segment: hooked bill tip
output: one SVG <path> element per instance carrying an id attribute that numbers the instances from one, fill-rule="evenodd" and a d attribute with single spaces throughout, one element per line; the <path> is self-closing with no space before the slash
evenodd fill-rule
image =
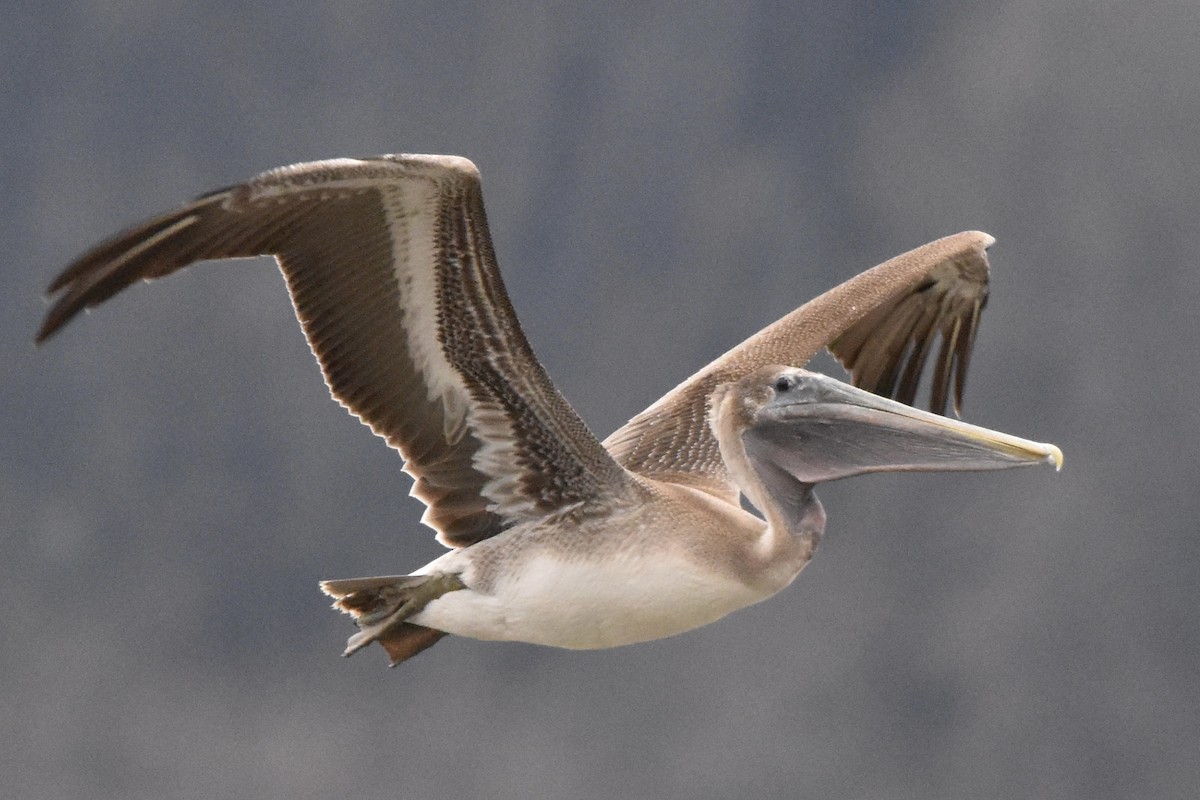
<path id="1" fill-rule="evenodd" d="M 1061 449 L 1052 444 L 1046 444 L 1047 451 L 1045 459 L 1048 463 L 1053 463 L 1057 473 L 1062 470 L 1064 458 Z"/>

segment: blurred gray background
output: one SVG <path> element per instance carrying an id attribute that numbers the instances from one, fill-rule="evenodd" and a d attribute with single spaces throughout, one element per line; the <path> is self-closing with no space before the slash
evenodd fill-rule
<path id="1" fill-rule="evenodd" d="M 730 4 L 598 3 L 574 7 L 462 2 L 313 4 L 127 1 L 6 5 L 0 41 L 6 290 L 0 296 L 0 526 L 0 719 L 0 785 L 11 798 L 485 797 L 490 798 L 1193 798 L 1200 783 L 1200 486 L 1197 481 L 1200 137 L 1200 6 L 1190 2 L 822 2 Z M 34 350 L 44 285 L 70 258 L 122 226 L 275 165 L 319 158 L 407 151 L 465 154 L 481 167 L 495 242 L 513 300 L 548 370 L 599 436 L 606 434 L 721 351 L 823 290 L 891 255 L 968 227 L 993 233 L 994 290 L 979 339 L 964 412 L 967 420 L 1063 446 L 1065 471 L 873 477 L 823 487 L 830 525 L 819 555 L 789 591 L 705 629 L 648 645 L 586 653 L 451 639 L 392 672 L 379 650 L 338 658 L 350 622 L 327 609 L 317 579 L 410 571 L 438 553 L 393 453 L 329 399 L 270 261 L 211 265 L 124 295 Z"/>

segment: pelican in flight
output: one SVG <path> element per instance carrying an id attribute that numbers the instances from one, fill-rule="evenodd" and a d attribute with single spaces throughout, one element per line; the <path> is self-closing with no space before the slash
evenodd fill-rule
<path id="1" fill-rule="evenodd" d="M 872 268 L 802 306 L 708 364 L 601 443 L 553 385 L 524 336 L 497 269 L 476 167 L 464 158 L 430 154 L 309 162 L 275 169 L 126 230 L 79 257 L 48 288 L 55 299 L 36 337 L 43 342 L 77 315 L 138 281 L 163 277 L 199 261 L 269 255 L 277 258 L 300 323 L 334 398 L 399 452 L 425 510 L 422 520 L 450 551 L 409 575 L 324 581 L 320 587 L 359 624 L 344 654 L 379 641 L 395 665 L 450 634 L 581 649 L 613 647 L 669 636 L 709 623 L 773 595 L 792 582 L 814 554 L 826 521 L 813 487 L 823 481 L 878 471 L 986 470 L 1062 461 L 1059 449 L 944 417 L 948 400 L 958 411 L 975 333 L 988 293 L 987 233 L 964 232 L 932 242 Z M 855 386 L 801 368 L 825 346 L 847 367 Z M 910 407 L 935 340 L 929 413 Z M 742 508 L 743 495 L 760 514 Z"/>

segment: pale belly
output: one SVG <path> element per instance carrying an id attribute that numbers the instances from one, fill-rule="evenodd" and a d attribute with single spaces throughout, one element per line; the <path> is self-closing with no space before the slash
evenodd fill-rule
<path id="1" fill-rule="evenodd" d="M 678 556 L 644 560 L 619 558 L 598 562 L 586 559 L 559 560 L 544 554 L 524 563 L 520 569 L 498 581 L 487 594 L 467 588 L 441 596 L 412 618 L 413 622 L 458 635 L 487 640 L 512 640 L 575 649 L 614 647 L 666 637 L 708 624 L 738 609 L 765 599 L 774 591 L 750 587 L 728 576 L 713 574 Z M 437 561 L 421 572 L 440 566 Z"/>

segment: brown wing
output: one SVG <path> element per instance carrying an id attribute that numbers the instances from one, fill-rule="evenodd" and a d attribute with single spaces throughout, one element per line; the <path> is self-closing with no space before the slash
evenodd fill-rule
<path id="1" fill-rule="evenodd" d="M 955 409 L 959 407 L 972 344 L 987 295 L 988 267 L 985 250 L 995 240 L 983 232 L 966 232 L 940 239 L 889 260 L 828 291 L 743 342 L 689 378 L 605 440 L 605 447 L 630 471 L 693 485 L 734 502 L 738 490 L 726 474 L 715 439 L 708 425 L 708 398 L 714 388 L 768 364 L 804 365 L 822 348 L 828 346 L 860 387 L 912 403 L 931 344 L 940 334 L 942 345 L 935 367 L 930 407 L 944 414 L 948 392 L 953 383 Z"/>
<path id="2" fill-rule="evenodd" d="M 49 290 L 59 295 L 36 337 L 42 342 L 84 309 L 95 306 L 138 280 L 162 277 L 200 260 L 274 254 L 286 279 L 298 317 L 334 397 L 406 458 L 405 470 L 416 479 L 412 493 L 428 505 L 424 519 L 449 546 L 464 546 L 494 534 L 512 521 L 611 498 L 630 481 L 553 386 L 522 333 L 495 263 L 477 169 L 466 159 L 438 156 L 385 156 L 369 159 L 338 159 L 271 170 L 242 185 L 206 195 L 179 210 L 132 228 L 83 255 L 56 279 Z"/>

